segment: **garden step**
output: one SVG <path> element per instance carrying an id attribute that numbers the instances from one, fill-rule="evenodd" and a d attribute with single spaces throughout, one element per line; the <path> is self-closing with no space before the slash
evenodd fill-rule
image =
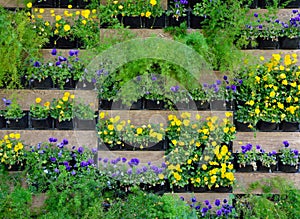
<path id="1" fill-rule="evenodd" d="M 47 101 L 51 102 L 53 98 L 60 99 L 66 91 L 70 92 L 70 94 L 74 94 L 75 95 L 75 99 L 77 98 L 81 99 L 87 104 L 93 103 L 91 105 L 93 109 L 97 110 L 98 108 L 98 104 L 97 95 L 96 91 L 90 90 L 55 90 L 57 89 L 51 90 L 26 90 L 28 89 L 21 90 L 23 89 L 17 90 L 9 90 L 1 89 L 0 92 L 0 99 L 4 98 L 9 99 L 16 98 L 17 101 L 21 106 L 23 110 L 28 110 L 30 109 L 30 105 L 35 103 L 35 99 L 39 96 L 42 100 L 42 104 L 43 103 Z M 0 109 L 4 109 L 5 108 L 4 104 L 0 104 Z"/>
<path id="2" fill-rule="evenodd" d="M 258 144 L 267 152 L 269 152 L 273 150 L 277 151 L 284 146 L 282 142 L 287 140 L 290 144 L 291 149 L 298 149 L 300 152 L 300 132 L 246 132 L 237 132 L 236 137 L 236 138 L 233 142 L 233 152 L 241 151 L 241 146 L 246 144 L 249 143 L 255 146 Z"/>
<path id="3" fill-rule="evenodd" d="M 69 142 L 67 146 L 69 148 L 76 146 L 76 147 L 85 146 L 91 149 L 96 148 L 98 144 L 98 140 L 95 131 L 90 131 L 70 130 L 0 130 L 0 135 L 1 139 L 4 135 L 11 133 L 19 133 L 21 137 L 20 139 L 23 140 L 26 145 L 31 145 L 35 146 L 39 143 L 44 142 L 48 142 L 48 138 L 53 137 L 58 139 L 58 143 L 60 143 L 63 139 L 67 139 Z"/>
<path id="4" fill-rule="evenodd" d="M 150 161 L 151 163 L 156 164 L 162 164 L 160 163 L 164 162 L 164 151 L 111 151 L 105 150 L 107 151 L 98 151 L 98 158 L 102 158 L 115 159 L 119 157 L 121 158 L 124 157 L 128 160 L 132 158 L 137 158 L 139 159 L 141 163 L 146 164 Z"/>
<path id="5" fill-rule="evenodd" d="M 235 194 L 245 194 L 246 192 L 245 188 L 248 188 L 251 183 L 258 182 L 262 182 L 263 179 L 269 179 L 275 177 L 280 177 L 286 179 L 287 179 L 296 186 L 296 188 L 300 189 L 300 180 L 299 173 L 284 173 L 280 172 L 276 173 L 263 173 L 259 172 L 255 173 L 254 172 L 250 172 L 248 173 L 235 173 L 235 175 L 237 183 L 233 190 L 234 195 Z M 259 194 L 263 193 L 261 189 L 256 189 L 251 192 L 254 194 Z M 275 191 L 271 191 L 271 193 L 278 193 L 278 191 L 273 190 Z"/>

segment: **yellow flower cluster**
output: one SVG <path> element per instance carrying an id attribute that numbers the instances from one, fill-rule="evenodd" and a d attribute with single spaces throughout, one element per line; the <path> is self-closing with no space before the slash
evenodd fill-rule
<path id="1" fill-rule="evenodd" d="M 4 136 L 3 139 L 0 140 L 0 161 L 5 164 L 12 165 L 16 163 L 21 160 L 20 158 L 23 154 L 24 145 L 23 144 L 20 140 L 20 136 L 21 137 L 19 133 L 11 133 L 9 134 Z"/>

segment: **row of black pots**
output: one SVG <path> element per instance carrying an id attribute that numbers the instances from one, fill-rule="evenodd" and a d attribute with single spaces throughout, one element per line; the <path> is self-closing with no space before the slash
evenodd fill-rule
<path id="1" fill-rule="evenodd" d="M 27 86 L 26 83 L 24 87 L 31 89 L 61 89 L 61 87 L 57 84 L 59 83 L 54 83 L 51 77 L 48 77 L 40 81 L 38 80 L 29 80 L 29 82 Z M 66 90 L 71 90 L 75 89 L 82 90 L 91 90 L 95 89 L 95 87 L 93 83 L 85 80 L 81 81 L 74 80 L 72 79 L 68 79 L 63 86 L 63 89 Z"/>
<path id="2" fill-rule="evenodd" d="M 119 110 L 170 110 L 169 106 L 166 101 L 162 100 L 154 100 L 143 98 L 140 99 L 132 103 L 130 106 L 122 104 L 122 102 L 120 101 L 116 101 L 103 99 L 99 99 L 99 110 L 112 110 L 110 109 Z M 176 103 L 171 106 L 171 109 L 180 110 L 210 110 L 223 111 L 232 110 L 236 107 L 234 103 L 230 101 L 230 102 L 222 100 L 215 100 L 210 102 L 204 101 L 196 101 L 190 100 L 186 102 L 180 102 Z"/>
<path id="3" fill-rule="evenodd" d="M 96 124 L 96 120 L 84 120 L 76 118 L 73 119 L 69 121 L 62 121 L 60 122 L 49 117 L 44 119 L 40 119 L 30 118 L 30 116 L 28 116 L 28 112 L 26 112 L 26 115 L 20 119 L 5 119 L 4 117 L 0 117 L 0 129 L 25 130 L 23 129 L 45 130 L 51 129 L 68 130 L 95 130 Z"/>
<path id="4" fill-rule="evenodd" d="M 167 146 L 167 142 L 164 140 L 162 140 L 158 142 L 149 142 L 147 147 L 145 147 L 141 148 L 140 145 L 136 144 L 132 144 L 122 141 L 121 140 L 120 144 L 110 144 L 102 142 L 100 139 L 98 149 L 104 151 L 102 150 L 118 151 L 122 151 L 120 150 L 127 151 L 165 151 Z"/>
<path id="5" fill-rule="evenodd" d="M 43 45 L 43 49 L 50 49 L 54 48 L 63 49 L 80 49 L 84 48 L 84 45 L 81 39 L 77 38 L 65 37 L 49 37 L 49 41 L 45 44 Z"/>
<path id="6" fill-rule="evenodd" d="M 258 131 L 265 132 L 276 132 L 280 131 L 285 132 L 298 132 L 300 129 L 299 123 L 297 122 L 289 122 L 283 121 L 279 123 L 275 123 L 262 121 L 259 121 L 253 129 L 249 128 L 249 123 L 244 123 L 236 121 L 234 121 L 235 126 L 237 131 L 246 132 Z"/>
<path id="7" fill-rule="evenodd" d="M 45 8 L 68 8 L 68 5 L 72 5 L 72 8 L 86 8 L 91 2 L 91 0 L 34 0 L 36 1 L 32 4 L 36 7 Z"/>
<path id="8" fill-rule="evenodd" d="M 258 164 L 261 162 L 256 162 L 258 163 L 257 168 L 258 169 L 253 169 L 255 168 L 251 165 L 241 166 L 237 166 L 236 170 L 238 171 L 236 172 L 254 172 L 256 171 L 261 172 L 265 172 L 272 173 L 278 171 L 288 173 L 294 173 L 299 172 L 299 166 L 297 165 L 285 165 L 279 162 L 275 165 L 271 165 L 270 167 L 262 166 L 264 165 Z"/>
<path id="9" fill-rule="evenodd" d="M 164 13 L 160 16 L 154 18 L 154 17 L 147 18 L 138 16 L 136 17 L 125 16 L 121 16 L 121 15 L 117 17 L 120 23 L 127 27 L 134 29 L 146 28 L 151 29 L 160 29 L 172 26 L 175 27 L 179 27 L 182 23 L 186 23 L 187 28 L 198 29 L 202 28 L 202 27 L 201 23 L 204 21 L 204 17 L 198 16 L 195 15 L 189 12 L 188 11 L 187 16 L 183 17 L 180 17 L 177 19 L 171 15 L 169 16 L 168 16 Z M 102 23 L 101 25 L 100 23 L 100 28 L 107 28 L 112 25 L 108 23 Z"/>
<path id="10" fill-rule="evenodd" d="M 262 38 L 260 38 L 260 37 L 256 39 L 256 46 L 253 42 L 255 41 L 249 41 L 249 44 L 245 47 L 242 49 L 259 49 L 266 50 L 285 49 L 299 49 L 300 47 L 300 39 L 299 37 L 295 38 L 281 37 L 278 38 L 278 40 L 274 40 Z"/>

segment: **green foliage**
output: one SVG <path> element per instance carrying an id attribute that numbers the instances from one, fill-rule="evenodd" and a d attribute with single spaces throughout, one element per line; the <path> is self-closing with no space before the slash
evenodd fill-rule
<path id="1" fill-rule="evenodd" d="M 128 195 L 125 200 L 120 200 L 112 205 L 107 214 L 109 216 L 106 218 L 111 218 L 114 214 L 114 218 L 130 219 L 135 218 L 146 218 L 175 219 L 181 219 L 188 218 L 190 219 L 197 218 L 196 213 L 190 209 L 190 207 L 186 205 L 186 203 L 177 198 L 170 195 L 166 195 L 160 196 L 154 194 L 148 193 L 143 192 L 139 190 L 133 190 L 133 193 Z M 118 215 L 114 213 L 119 212 Z"/>
<path id="2" fill-rule="evenodd" d="M 26 67 L 26 63 L 33 57 L 38 56 L 38 51 L 40 47 L 46 40 L 42 36 L 38 36 L 36 32 L 32 27 L 30 21 L 26 15 L 24 11 L 18 11 L 13 12 L 6 10 L 1 7 L 0 10 L 0 54 L 1 58 L 0 63 L 0 87 L 4 86 L 8 88 L 18 88 L 22 87 L 21 79 L 24 74 Z"/>
<path id="3" fill-rule="evenodd" d="M 278 177 L 274 177 L 272 178 L 266 179 L 256 182 L 249 187 L 245 196 L 238 199 L 235 206 L 237 211 L 238 215 L 243 215 L 243 218 L 248 218 L 252 219 L 257 218 L 288 219 L 286 218 L 294 219 L 298 218 L 298 213 L 300 209 L 300 191 L 292 183 L 285 179 Z M 253 190 L 262 189 L 264 194 L 258 195 L 252 194 Z M 279 194 L 272 194 L 275 190 Z"/>

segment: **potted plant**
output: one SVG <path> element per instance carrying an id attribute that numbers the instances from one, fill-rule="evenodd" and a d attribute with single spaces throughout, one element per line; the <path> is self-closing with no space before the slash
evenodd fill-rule
<path id="1" fill-rule="evenodd" d="M 237 160 L 238 166 L 237 171 L 243 172 L 247 172 L 256 171 L 257 169 L 257 162 L 259 158 L 260 148 L 259 144 L 255 147 L 253 147 L 253 145 L 249 143 L 248 144 L 241 146 L 242 151 L 237 154 Z"/>
<path id="2" fill-rule="evenodd" d="M 152 0 L 148 2 L 146 0 L 145 3 L 145 7 L 144 5 L 145 11 L 144 15 L 148 15 L 150 16 L 146 16 L 145 21 L 145 27 L 148 28 L 164 28 L 165 26 L 165 16 L 164 11 L 162 7 L 162 4 L 160 0 Z M 150 15 L 149 14 L 150 11 Z"/>
<path id="3" fill-rule="evenodd" d="M 25 161 L 26 161 L 25 156 L 25 151 L 23 142 L 20 139 L 20 134 L 18 133 L 10 133 L 6 135 L 0 140 L 0 166 L 4 166 L 6 170 L 11 171 L 16 171 L 24 169 Z"/>
<path id="4" fill-rule="evenodd" d="M 96 117 L 95 112 L 92 108 L 92 104 L 86 104 L 81 101 L 76 100 L 74 106 L 74 112 L 75 124 L 75 128 L 81 130 L 86 130 L 95 129 L 96 125 L 95 119 Z"/>
<path id="5" fill-rule="evenodd" d="M 262 149 L 260 149 L 260 151 L 258 159 L 259 164 L 258 165 L 258 171 L 265 172 L 272 172 L 276 171 L 277 165 L 277 152 L 273 150 L 272 152 L 266 152 Z"/>
<path id="6" fill-rule="evenodd" d="M 134 124 L 128 123 L 127 124 L 121 133 L 122 143 L 122 149 L 137 150 L 162 150 L 164 147 L 164 131 L 163 124 L 158 125 L 152 124 L 137 126 L 132 125 Z"/>
<path id="7" fill-rule="evenodd" d="M 300 31 L 300 14 L 297 8 L 292 10 L 292 15 L 288 21 L 286 22 L 281 22 L 282 27 L 282 31 L 279 38 L 280 46 L 281 49 L 298 49 L 299 47 L 300 37 L 299 39 Z"/>
<path id="8" fill-rule="evenodd" d="M 2 99 L 6 107 L 5 108 L 3 111 L 3 115 L 6 120 L 7 126 L 7 128 L 14 129 L 24 129 L 28 127 L 28 117 L 22 109 L 20 105 L 17 101 L 15 97 L 11 100 L 4 98 Z"/>
<path id="9" fill-rule="evenodd" d="M 247 25 L 247 29 L 251 31 L 247 32 L 251 35 L 248 36 L 249 39 L 256 39 L 258 43 L 258 48 L 261 49 L 278 49 L 279 47 L 278 37 L 280 36 L 282 29 L 282 27 L 279 20 L 277 19 L 276 15 L 272 14 L 272 10 L 269 10 L 268 13 L 265 13 L 261 15 L 257 13 L 254 13 L 254 21 Z"/>
<path id="10" fill-rule="evenodd" d="M 292 149 L 289 147 L 290 145 L 288 141 L 283 141 L 283 145 L 284 147 L 279 150 L 279 170 L 285 172 L 294 173 L 292 172 L 297 172 L 299 167 L 299 154 L 298 150 L 294 149 Z"/>
<path id="11" fill-rule="evenodd" d="M 108 113 L 102 112 L 100 112 L 99 117 L 99 119 L 97 125 L 97 129 L 100 140 L 102 144 L 100 145 L 101 149 L 105 149 L 107 145 L 107 147 L 111 150 L 120 150 L 121 144 L 122 144 L 121 139 L 120 133 L 124 128 L 126 124 L 126 121 L 124 121 L 120 122 L 120 116 L 116 116 L 111 118 L 108 117 Z"/>
<path id="12" fill-rule="evenodd" d="M 29 112 L 31 124 L 32 128 L 37 129 L 48 129 L 52 127 L 52 125 L 49 115 L 50 117 L 50 102 L 48 101 L 44 102 L 44 104 L 41 104 L 42 99 L 38 97 L 35 100 L 35 104 L 31 104 L 30 106 L 30 110 Z"/>
<path id="13" fill-rule="evenodd" d="M 169 25 L 167 26 L 180 26 L 181 23 L 186 22 L 187 15 L 188 9 L 187 11 L 188 1 L 186 0 L 180 1 L 176 0 L 172 0 L 169 4 L 169 7 L 166 13 L 169 17 Z"/>
<path id="14" fill-rule="evenodd" d="M 78 177 L 80 178 L 85 177 L 87 173 L 91 173 L 95 169 L 94 158 L 95 154 L 97 150 L 95 149 L 90 150 L 82 146 L 78 147 L 74 146 L 72 148 L 68 148 L 68 140 L 64 139 L 60 142 L 58 142 L 58 138 L 50 137 L 48 142 L 42 142 L 36 145 L 30 146 L 27 154 L 26 177 L 26 181 L 28 185 L 30 190 L 36 192 L 46 192 L 51 187 L 52 183 L 56 181 L 61 177 L 66 177 L 63 182 L 60 182 L 60 184 L 56 184 L 57 188 L 56 189 L 61 191 L 65 189 L 69 186 L 68 182 L 71 181 L 76 184 Z"/>
<path id="15" fill-rule="evenodd" d="M 50 115 L 54 120 L 55 118 L 55 124 L 56 128 L 61 129 L 73 129 L 74 108 L 74 101 L 75 95 L 71 94 L 69 93 L 71 92 L 65 92 L 63 96 L 64 97 L 62 97 L 58 99 L 54 98 L 51 102 L 50 107 Z"/>
<path id="16" fill-rule="evenodd" d="M 27 79 L 29 80 L 29 84 L 30 88 L 37 89 L 52 89 L 54 84 L 49 69 L 50 66 L 47 66 L 51 63 L 45 63 L 38 61 L 33 61 L 32 63 L 31 61 L 31 66 L 28 67 L 27 72 Z"/>
<path id="17" fill-rule="evenodd" d="M 164 162 L 160 165 L 156 164 L 152 164 L 151 161 L 147 162 L 141 162 L 138 158 L 134 158 L 128 159 L 125 157 L 118 157 L 114 159 L 110 159 L 103 157 L 99 157 L 99 168 L 100 174 L 107 175 L 120 184 L 121 188 L 125 189 L 125 191 L 129 190 L 131 186 L 132 187 L 137 186 L 144 190 L 155 192 L 161 192 L 166 189 L 165 179 L 167 170 Z"/>

